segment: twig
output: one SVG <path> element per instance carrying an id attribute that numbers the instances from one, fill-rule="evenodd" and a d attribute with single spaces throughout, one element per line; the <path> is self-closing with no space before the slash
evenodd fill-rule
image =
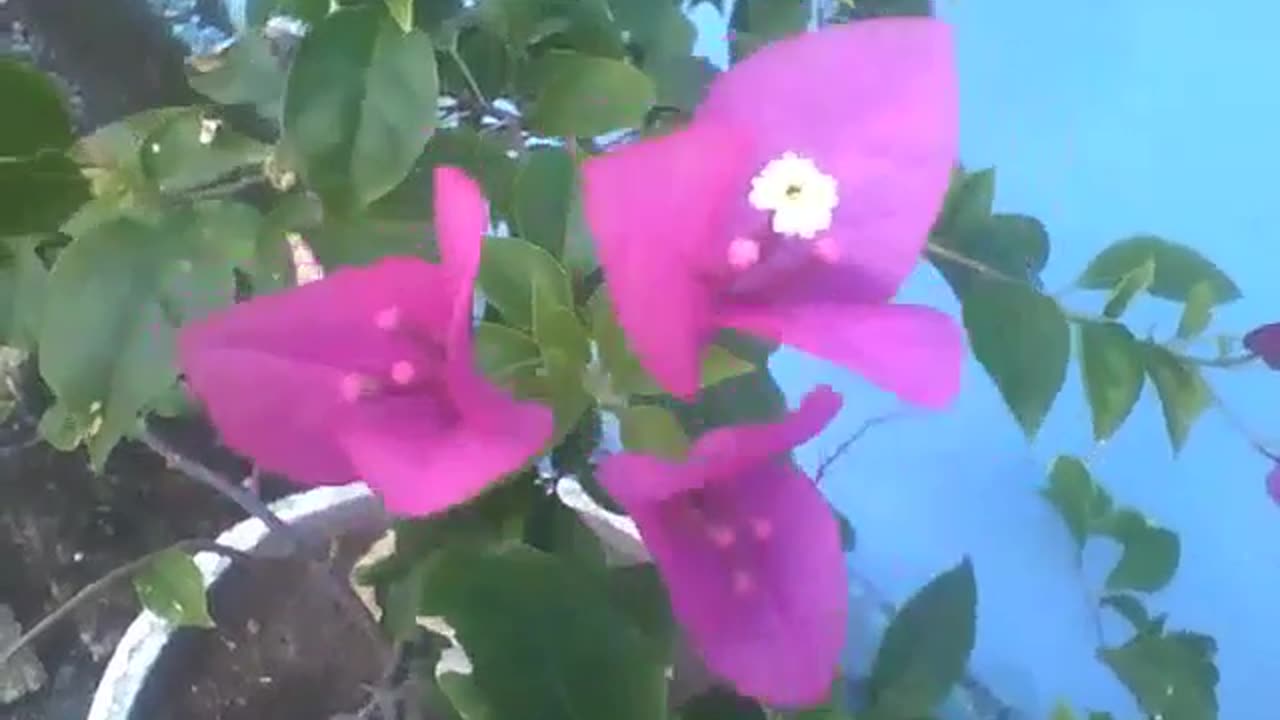
<path id="1" fill-rule="evenodd" d="M 901 411 L 871 418 L 867 420 L 851 435 L 842 441 L 831 455 L 821 461 L 816 471 L 814 480 L 815 484 L 821 484 L 825 475 L 832 465 L 851 449 L 853 445 L 865 435 L 868 431 L 877 426 L 908 415 L 910 411 Z"/>
<path id="2" fill-rule="evenodd" d="M 196 552 L 209 552 L 219 554 L 234 560 L 242 560 L 248 557 L 245 553 L 205 539 L 190 539 L 178 542 L 162 550 L 150 553 L 114 569 L 83 588 L 66 602 L 39 621 L 0 654 L 0 669 L 22 649 L 35 641 L 69 614 L 114 586 L 118 582 L 131 577 L 148 565 L 160 555 L 174 551 L 187 553 Z"/>
<path id="3" fill-rule="evenodd" d="M 362 627 L 382 652 L 386 661 L 391 663 L 390 648 L 376 622 L 349 584 L 334 573 L 323 553 L 316 552 L 296 529 L 283 521 L 256 495 L 200 463 L 183 455 L 144 426 L 137 435 L 140 441 L 162 457 L 172 467 L 232 500 L 250 515 L 260 520 L 273 532 L 282 536 L 293 546 L 293 550 L 306 557 L 315 572 L 323 577 L 326 590 L 334 601 Z"/>

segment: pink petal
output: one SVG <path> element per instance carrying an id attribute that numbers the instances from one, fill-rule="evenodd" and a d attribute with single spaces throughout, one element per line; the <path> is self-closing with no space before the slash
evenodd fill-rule
<path id="1" fill-rule="evenodd" d="M 239 304 L 184 326 L 178 336 L 178 360 L 195 395 L 202 400 L 225 443 L 268 469 L 309 485 L 347 482 L 353 477 L 350 465 L 335 443 L 334 428 L 348 421 L 353 405 L 342 397 L 342 382 L 352 373 L 383 377 L 395 361 L 406 359 L 422 361 L 423 346 L 405 334 L 380 330 L 376 318 L 393 308 L 402 323 L 428 342 L 442 339 L 450 310 L 448 300 L 429 290 L 442 282 L 441 268 L 415 259 L 395 258 L 364 268 L 344 269 L 313 283 Z"/>
<path id="2" fill-rule="evenodd" d="M 644 366 L 666 390 L 679 397 L 693 398 L 699 386 L 700 351 L 712 329 L 709 323 L 712 292 L 708 287 L 709 275 L 727 267 L 728 238 L 724 233 L 729 205 L 745 192 L 750 172 L 745 165 L 744 141 L 738 133 L 709 125 L 695 126 L 595 157 L 584 166 L 584 210 L 598 245 L 610 297 L 629 342 Z"/>
<path id="3" fill-rule="evenodd" d="M 717 487 L 707 504 L 724 510 L 724 528 L 735 534 L 735 546 L 726 548 L 711 542 L 709 527 L 690 520 L 686 505 L 676 498 L 662 503 L 644 502 L 641 498 L 615 495 L 635 521 L 667 585 L 675 615 L 711 670 L 731 682 L 741 692 L 778 707 L 807 706 L 823 701 L 835 676 L 847 620 L 847 580 L 837 527 L 828 507 L 811 480 L 786 466 L 777 463 Z M 626 486 L 641 488 L 681 483 L 670 476 L 691 473 L 659 462 L 612 464 L 610 473 L 627 471 Z M 751 533 L 763 523 L 769 535 L 763 540 Z M 622 479 L 614 475 L 608 488 L 622 484 Z"/>
<path id="4" fill-rule="evenodd" d="M 1248 351 L 1259 356 L 1270 368 L 1280 370 L 1280 323 L 1272 323 L 1258 327 L 1246 334 L 1243 340 L 1243 344 Z"/>
<path id="5" fill-rule="evenodd" d="M 497 432 L 460 421 L 439 409 L 428 396 L 400 396 L 362 405 L 360 418 L 343 435 L 342 442 L 361 478 L 381 495 L 389 512 L 407 516 L 429 515 L 470 500 L 504 476 L 523 467 L 541 449 L 551 433 L 551 415 L 545 408 L 527 403 L 511 403 L 506 409 L 507 425 Z"/>
<path id="6" fill-rule="evenodd" d="M 816 436 L 838 413 L 842 405 L 842 398 L 830 386 L 820 386 L 807 393 L 797 408 L 778 422 L 725 427 L 706 433 L 697 440 L 690 454 L 690 464 L 698 463 L 714 478 L 729 480 L 755 466 L 774 460 Z"/>
<path id="7" fill-rule="evenodd" d="M 964 352 L 964 333 L 951 317 L 932 308 L 897 304 L 875 305 L 843 305 L 814 303 L 773 307 L 743 306 L 725 310 L 721 316 L 725 325 L 791 345 L 860 373 L 877 386 L 896 394 L 905 401 L 932 408 L 946 407 L 959 392 Z"/>
<path id="8" fill-rule="evenodd" d="M 840 204 L 835 213 L 832 236 L 840 245 L 841 263 L 822 269 L 787 290 L 795 298 L 857 299 L 866 302 L 889 299 L 916 264 L 946 190 L 958 149 L 958 91 L 951 30 L 938 20 L 919 18 L 893 18 L 860 22 L 801 35 L 765 47 L 715 80 L 695 119 L 748 129 L 755 140 L 750 172 L 757 172 L 767 161 L 789 150 L 808 157 L 839 181 Z M 740 234 L 760 226 L 761 215 L 745 203 L 745 192 L 739 199 L 734 230 Z M 850 267 L 856 283 L 847 283 Z"/>
<path id="9" fill-rule="evenodd" d="M 433 220 L 443 265 L 453 279 L 456 288 L 465 288 L 469 312 L 472 289 L 481 259 L 483 237 L 489 223 L 489 216 L 483 195 L 477 183 L 456 167 L 443 166 L 435 169 L 433 182 L 434 192 L 434 211 Z"/>

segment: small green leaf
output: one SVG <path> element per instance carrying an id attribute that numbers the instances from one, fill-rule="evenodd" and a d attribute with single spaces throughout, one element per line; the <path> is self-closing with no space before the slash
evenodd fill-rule
<path id="1" fill-rule="evenodd" d="M 1028 437 L 1035 436 L 1058 394 L 1065 379 L 1070 353 L 1070 330 L 1063 312 L 1055 301 L 1024 285 L 998 281 L 984 280 L 973 285 L 963 301 L 963 318 L 974 354 L 995 383 L 1007 405 Z"/>
<path id="2" fill-rule="evenodd" d="M 1086 322 L 1079 325 L 1080 339 L 1081 376 L 1090 406 L 1094 437 L 1098 441 L 1106 440 L 1114 434 L 1128 417 L 1139 399 L 1144 382 L 1144 368 L 1142 350 L 1130 331 L 1122 325 L 1110 322 L 1104 323 Z"/>
<path id="3" fill-rule="evenodd" d="M 870 679 L 871 716 L 887 712 L 891 717 L 916 718 L 930 716 L 963 676 L 975 641 L 977 590 L 971 562 L 967 557 L 960 564 L 937 577 L 908 600 L 895 615 L 886 630 L 872 667 Z"/>
<path id="4" fill-rule="evenodd" d="M 959 231 L 984 223 L 991 217 L 995 194 L 996 172 L 994 167 L 970 173 L 958 167 L 953 170 L 951 181 L 939 217 L 932 234 L 946 236 L 955 234 Z"/>
<path id="5" fill-rule="evenodd" d="M 141 151 L 141 165 L 146 176 L 164 193 L 180 193 L 214 182 L 238 170 L 263 163 L 271 148 L 224 126 L 223 120 L 205 110 L 194 108 L 189 111 L 171 116 L 144 140 Z"/>
<path id="6" fill-rule="evenodd" d="M 1099 656 L 1134 695 L 1145 714 L 1171 720 L 1216 720 L 1218 716 L 1218 703 L 1216 695 L 1219 674 L 1214 662 L 1216 649 L 1208 638 L 1190 633 L 1172 633 L 1165 636 L 1138 634 L 1123 646 L 1099 650 Z"/>
<path id="7" fill-rule="evenodd" d="M 1077 281 L 1080 287 L 1099 290 L 1112 288 L 1126 275 L 1138 268 L 1149 259 L 1153 259 L 1155 264 L 1154 278 L 1148 290 L 1154 296 L 1181 302 L 1186 300 L 1193 286 L 1202 282 L 1209 285 L 1216 303 L 1232 302 L 1242 296 L 1239 289 L 1221 269 L 1194 249 L 1155 236 L 1141 235 L 1119 241 L 1106 248 L 1091 261 Z"/>
<path id="8" fill-rule="evenodd" d="M 584 376 L 591 357 L 589 337 L 571 306 L 566 307 L 551 293 L 546 292 L 542 283 L 535 282 L 532 288 L 533 298 L 532 334 L 539 347 L 546 373 L 549 397 L 555 416 L 556 432 L 550 445 L 556 445 L 573 431 L 582 415 L 591 406 L 592 398 L 584 384 Z"/>
<path id="9" fill-rule="evenodd" d="M 560 49 L 568 48 L 593 56 L 609 58 L 623 58 L 625 52 L 619 28 L 610 16 L 608 4 L 603 0 L 490 0 L 478 4 L 477 13 L 481 26 L 504 40 L 516 57 L 535 53 L 530 46 L 537 45 Z"/>
<path id="10" fill-rule="evenodd" d="M 1084 548 L 1088 535 L 1096 530 L 1105 519 L 1109 517 L 1112 509 L 1112 501 L 1105 489 L 1094 480 L 1088 469 L 1079 459 L 1069 456 L 1059 456 L 1054 462 L 1049 478 L 1049 485 L 1040 492 L 1057 510 L 1075 539 L 1078 551 Z"/>
<path id="11" fill-rule="evenodd" d="M 545 295 L 547 301 L 561 308 L 573 308 L 573 295 L 571 282 L 566 271 L 552 255 L 542 248 L 518 238 L 493 237 L 487 239 L 484 246 L 478 281 L 486 299 L 498 309 L 509 323 L 527 329 L 532 328 L 533 300 L 533 289 L 536 284 Z"/>
<path id="12" fill-rule="evenodd" d="M 531 83 L 536 98 L 529 112 L 530 127 L 545 135 L 576 137 L 592 137 L 614 130 L 640 127 L 656 99 L 656 92 L 652 79 L 625 61 L 565 51 L 550 51 L 534 62 L 530 69 Z"/>
<path id="13" fill-rule="evenodd" d="M 1100 530 L 1121 544 L 1124 551 L 1120 560 L 1107 578 L 1106 585 L 1109 590 L 1134 590 L 1153 593 L 1167 585 L 1176 572 L 1180 556 L 1180 544 L 1178 536 L 1171 531 L 1153 525 L 1142 515 L 1132 510 L 1122 509 L 1114 512 Z"/>
<path id="14" fill-rule="evenodd" d="M 521 545 L 480 548 L 460 542 L 433 555 L 422 578 L 422 600 L 418 615 L 443 617 L 456 631 L 458 641 L 474 665 L 473 682 L 498 718 L 609 718 L 613 720 L 650 720 L 666 716 L 667 702 L 665 664 L 651 641 L 612 602 L 597 574 L 581 570 L 555 556 Z"/>
<path id="15" fill-rule="evenodd" d="M 1150 287 L 1155 277 L 1156 266 L 1153 257 L 1148 259 L 1123 276 L 1112 290 L 1103 310 L 1103 315 L 1108 318 L 1113 319 L 1119 318 L 1127 309 L 1129 305 L 1136 296 Z"/>
<path id="16" fill-rule="evenodd" d="M 384 0 L 389 13 L 393 19 L 406 34 L 412 32 L 415 26 L 414 18 L 415 0 Z"/>
<path id="17" fill-rule="evenodd" d="M 1194 284 L 1189 290 L 1177 330 L 1177 338 L 1185 340 L 1190 340 L 1198 336 L 1207 328 L 1211 321 L 1214 303 L 1213 288 L 1209 283 L 1201 281 Z"/>
<path id="18" fill-rule="evenodd" d="M 296 155 L 303 176 L 329 207 L 345 212 L 367 205 L 396 187 L 409 173 L 436 127 L 438 86 L 434 48 L 428 35 L 418 29 L 404 33 L 380 4 L 339 9 L 315 26 L 300 44 L 288 78 L 284 103 L 282 142 Z"/>
<path id="19" fill-rule="evenodd" d="M 283 64 L 274 54 L 271 41 L 259 30 L 242 33 L 228 49 L 216 55 L 194 58 L 187 72 L 188 83 L 198 93 L 222 105 L 252 105 L 264 117 L 278 122 L 286 80 L 286 70 Z"/>
<path id="20" fill-rule="evenodd" d="M 37 431 L 40 436 L 53 447 L 64 452 L 70 452 L 80 445 L 88 434 L 88 424 L 73 414 L 65 404 L 59 402 L 50 406 L 43 414 L 37 426 Z"/>
<path id="21" fill-rule="evenodd" d="M 157 554 L 147 566 L 134 577 L 134 585 L 140 600 L 147 609 L 174 625 L 204 628 L 213 628 L 215 624 L 208 611 L 206 593 L 202 575 L 190 556 L 176 549 L 170 549 Z"/>
<path id="22" fill-rule="evenodd" d="M 689 447 L 689 441 L 675 416 L 663 408 L 651 405 L 636 405 L 617 411 L 623 446 L 628 450 L 657 456 L 665 458 L 678 459 L 685 457 Z"/>
<path id="23" fill-rule="evenodd" d="M 655 83 L 656 103 L 661 106 L 672 107 L 691 112 L 701 103 L 711 82 L 718 73 L 717 67 L 704 57 L 683 55 L 659 57 L 645 63 L 645 71 Z"/>
<path id="24" fill-rule="evenodd" d="M 1211 401 L 1210 391 L 1197 367 L 1185 363 L 1163 347 L 1150 343 L 1143 343 L 1144 364 L 1148 375 L 1155 387 L 1160 401 L 1171 446 L 1175 454 L 1182 449 L 1195 422 L 1208 407 Z"/>

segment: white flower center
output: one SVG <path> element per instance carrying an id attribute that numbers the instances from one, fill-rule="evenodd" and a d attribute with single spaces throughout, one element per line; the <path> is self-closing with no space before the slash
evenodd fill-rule
<path id="1" fill-rule="evenodd" d="M 831 227 L 834 210 L 839 203 L 838 184 L 835 178 L 822 172 L 812 160 L 792 152 L 787 152 L 772 160 L 753 178 L 748 200 L 753 207 L 764 212 L 772 213 L 771 227 L 775 233 L 811 240 Z"/>

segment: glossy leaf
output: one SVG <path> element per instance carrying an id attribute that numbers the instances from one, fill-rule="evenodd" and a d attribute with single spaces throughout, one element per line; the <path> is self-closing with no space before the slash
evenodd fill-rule
<path id="1" fill-rule="evenodd" d="M 1201 283 L 1208 284 L 1217 303 L 1232 301 L 1242 296 L 1239 289 L 1231 279 L 1212 262 L 1192 248 L 1154 236 L 1140 235 L 1116 242 L 1101 252 L 1091 261 L 1077 281 L 1078 286 L 1089 289 L 1111 289 L 1127 274 L 1136 269 L 1149 259 L 1155 261 L 1155 275 L 1148 292 L 1155 296 L 1176 301 L 1185 301 L 1194 285 Z"/>
<path id="2" fill-rule="evenodd" d="M 1125 326 L 1114 323 L 1083 322 L 1079 327 L 1081 377 L 1090 407 L 1094 438 L 1100 442 L 1112 436 L 1130 415 L 1140 396 L 1145 379 L 1143 357 L 1140 345 Z"/>
<path id="3" fill-rule="evenodd" d="M 938 576 L 909 599 L 894 616 L 885 632 L 873 664 L 870 678 L 871 716 L 882 714 L 892 717 L 913 718 L 930 716 L 964 674 L 975 642 L 977 591 L 972 565 L 967 558 L 957 566 Z"/>
<path id="4" fill-rule="evenodd" d="M 411 170 L 436 126 L 438 85 L 434 49 L 428 34 L 419 30 L 403 33 L 381 4 L 340 9 L 323 20 L 303 39 L 289 73 L 283 111 L 283 143 L 296 155 L 304 177 L 329 206 L 345 212 L 366 205 L 396 187 Z"/>
<path id="5" fill-rule="evenodd" d="M 646 115 L 657 99 L 653 81 L 641 71 L 624 61 L 567 51 L 550 51 L 536 60 L 530 69 L 532 91 L 535 98 L 529 110 L 528 122 L 531 128 L 545 135 L 575 137 L 593 137 L 613 130 L 641 127 Z"/>
<path id="6" fill-rule="evenodd" d="M 1076 542 L 1077 550 L 1082 550 L 1089 534 L 1093 532 L 1111 515 L 1112 501 L 1106 490 L 1095 481 L 1088 469 L 1079 459 L 1069 456 L 1061 456 L 1055 459 L 1049 477 L 1049 485 L 1040 492 L 1055 508 L 1063 519 Z"/>
<path id="7" fill-rule="evenodd" d="M 173 625 L 203 628 L 213 628 L 215 624 L 208 611 L 206 593 L 202 575 L 190 556 L 176 549 L 171 549 L 159 553 L 133 578 L 134 586 L 144 607 Z"/>
<path id="8" fill-rule="evenodd" d="M 493 237 L 486 240 L 478 280 L 486 299 L 498 309 L 509 323 L 527 329 L 532 327 L 534 285 L 545 295 L 548 301 L 562 308 L 573 308 L 572 286 L 568 274 L 552 255 L 542 248 L 518 238 Z"/>
<path id="9" fill-rule="evenodd" d="M 1169 439 L 1175 454 L 1184 446 L 1191 429 L 1195 422 L 1208 407 L 1211 401 L 1210 391 L 1198 368 L 1183 362 L 1166 349 L 1152 343 L 1142 343 L 1146 371 L 1157 391 L 1161 406 Z"/>
<path id="10" fill-rule="evenodd" d="M 1120 647 L 1100 649 L 1099 656 L 1134 695 L 1144 713 L 1170 720 L 1216 720 L 1218 716 L 1218 703 L 1216 695 L 1219 673 L 1214 663 L 1215 647 L 1210 639 L 1190 633 L 1172 633 L 1164 636 L 1139 634 Z"/>
<path id="11" fill-rule="evenodd" d="M 472 662 L 474 684 L 498 718 L 609 718 L 617 720 L 651 720 L 665 715 L 667 702 L 664 664 L 644 634 L 611 604 L 608 593 L 593 574 L 582 573 L 557 557 L 520 545 L 483 549 L 459 544 L 436 553 L 423 576 L 420 615 L 443 617 L 456 631 L 458 640 Z"/>
<path id="12" fill-rule="evenodd" d="M 1119 542 L 1123 549 L 1122 557 L 1107 579 L 1106 585 L 1109 590 L 1134 590 L 1146 592 L 1154 592 L 1164 587 L 1174 577 L 1180 557 L 1180 540 L 1174 532 L 1153 525 L 1142 515 L 1132 510 L 1122 509 L 1113 513 L 1103 525 L 1102 532 Z"/>
<path id="13" fill-rule="evenodd" d="M 689 447 L 689 440 L 681 427 L 677 418 L 669 411 L 657 406 L 649 405 L 636 405 L 618 411 L 622 443 L 627 450 L 667 458 L 679 459 L 685 456 Z"/>
<path id="14" fill-rule="evenodd" d="M 172 115 L 144 139 L 141 150 L 141 163 L 145 176 L 164 193 L 180 193 L 214 182 L 238 170 L 261 164 L 268 156 L 271 148 L 224 126 L 223 119 L 194 107 L 189 111 Z"/>
<path id="15" fill-rule="evenodd" d="M 1177 335 L 1179 339 L 1187 340 L 1196 338 L 1209 326 L 1212 316 L 1214 301 L 1212 285 L 1202 281 L 1194 284 L 1189 290 L 1177 329 Z"/>
<path id="16" fill-rule="evenodd" d="M 974 354 L 995 383 L 1007 405 L 1028 437 L 1035 436 L 1063 385 L 1070 356 L 1070 332 L 1065 316 L 1055 301 L 1024 285 L 998 281 L 984 280 L 974 284 L 963 300 L 963 319 Z"/>
<path id="17" fill-rule="evenodd" d="M 1156 267 L 1153 257 L 1148 259 L 1124 275 L 1112 290 L 1104 307 L 1103 314 L 1106 318 L 1114 319 L 1118 318 L 1125 312 L 1132 301 L 1138 294 L 1147 290 L 1154 283 Z"/>

